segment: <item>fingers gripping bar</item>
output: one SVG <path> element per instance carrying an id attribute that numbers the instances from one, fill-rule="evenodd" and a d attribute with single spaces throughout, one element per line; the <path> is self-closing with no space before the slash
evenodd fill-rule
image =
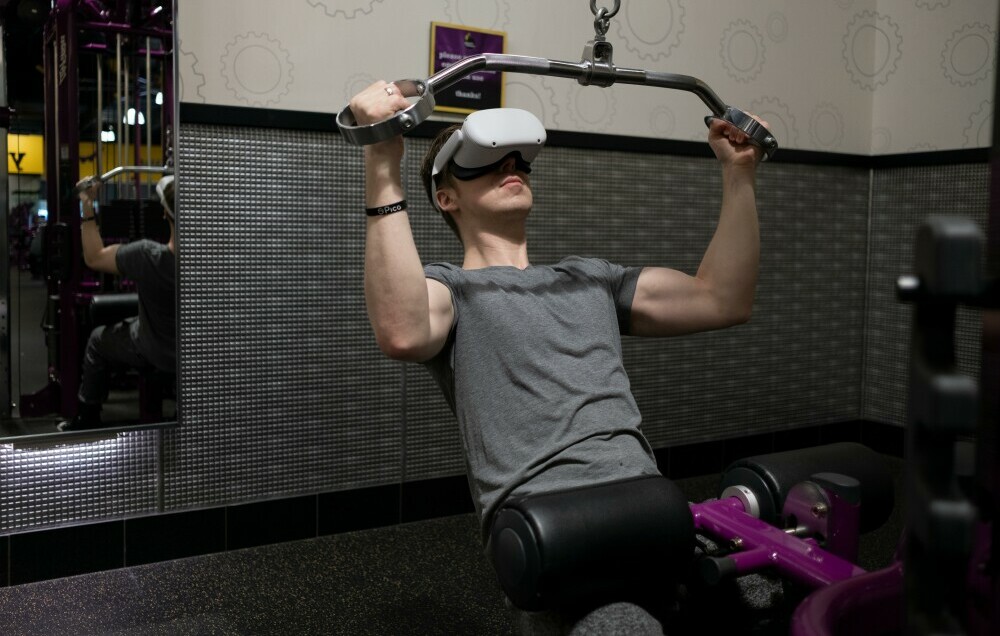
<path id="1" fill-rule="evenodd" d="M 771 157 L 778 147 L 777 141 L 771 133 L 755 119 L 736 107 L 727 106 L 705 82 L 691 76 L 627 68 L 619 68 L 610 63 L 611 45 L 599 39 L 588 42 L 583 61 L 576 63 L 524 56 L 501 54 L 482 54 L 465 58 L 431 76 L 426 80 L 403 80 L 395 82 L 404 96 L 418 98 L 410 106 L 385 120 L 368 125 L 359 125 L 349 107 L 344 108 L 337 116 L 337 123 L 346 140 L 354 145 L 367 145 L 383 141 L 413 129 L 427 118 L 433 110 L 435 93 L 478 71 L 500 71 L 576 79 L 580 84 L 607 87 L 617 82 L 681 90 L 694 93 L 708 106 L 713 115 L 706 117 L 706 125 L 714 118 L 723 119 L 746 133 L 752 143 L 763 149 L 765 160 Z"/>

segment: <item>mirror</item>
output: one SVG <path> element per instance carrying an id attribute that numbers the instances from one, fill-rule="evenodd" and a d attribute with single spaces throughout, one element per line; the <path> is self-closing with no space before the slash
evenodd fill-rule
<path id="1" fill-rule="evenodd" d="M 85 431 L 157 426 L 176 419 L 176 269 L 172 221 L 163 204 L 172 191 L 162 177 L 172 175 L 174 103 L 173 24 L 171 2 L 150 0 L 15 0 L 2 4 L 5 48 L 17 54 L 7 58 L 8 98 L 12 112 L 8 142 L 7 236 L 3 246 L 8 264 L 5 360 L 7 393 L 0 419 L 0 438 Z M 88 190 L 96 198 L 92 209 L 82 203 L 77 182 L 88 176 L 103 176 L 99 185 Z"/>

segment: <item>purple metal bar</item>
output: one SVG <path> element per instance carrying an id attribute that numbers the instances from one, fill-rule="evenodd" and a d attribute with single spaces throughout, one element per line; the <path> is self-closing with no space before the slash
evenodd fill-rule
<path id="1" fill-rule="evenodd" d="M 83 51 L 106 52 L 111 51 L 111 47 L 105 44 L 97 43 L 89 43 L 80 47 Z M 167 50 L 154 48 L 149 50 L 149 54 L 154 57 L 165 57 L 173 54 L 172 52 Z M 137 57 L 144 57 L 147 52 L 145 48 L 140 48 L 133 53 Z"/>
<path id="2" fill-rule="evenodd" d="M 735 567 L 738 575 L 749 573 L 771 566 L 770 550 L 764 547 L 760 547 L 755 549 L 734 553 L 727 557 Z"/>
<path id="3" fill-rule="evenodd" d="M 48 281 L 49 293 L 59 296 L 59 319 L 60 345 L 58 362 L 60 379 L 57 390 L 45 394 L 50 397 L 59 396 L 58 402 L 50 405 L 49 412 L 56 410 L 66 417 L 75 415 L 77 403 L 76 394 L 79 383 L 79 330 L 73 290 L 77 289 L 82 279 L 83 264 L 80 257 L 79 220 L 73 188 L 79 177 L 79 109 L 76 0 L 58 0 L 46 24 L 44 38 L 46 86 L 46 180 L 51 222 L 68 224 L 72 239 L 71 262 L 65 279 Z"/>
<path id="4" fill-rule="evenodd" d="M 858 558 L 861 512 L 860 504 L 850 502 L 836 493 L 828 490 L 827 494 L 830 501 L 826 541 L 828 551 L 848 561 L 854 562 Z"/>
<path id="5" fill-rule="evenodd" d="M 126 24 L 91 22 L 83 22 L 78 25 L 82 30 L 100 31 L 161 38 L 166 39 L 172 38 L 172 30 L 158 27 L 139 27 Z"/>
<path id="6" fill-rule="evenodd" d="M 152 120 L 152 113 L 148 112 L 143 116 L 144 108 L 141 97 L 140 82 L 142 76 L 140 64 L 136 63 L 132 81 L 132 91 L 133 107 L 135 114 L 134 125 L 132 125 L 133 165 L 142 165 L 142 146 L 143 128 Z M 143 175 L 137 172 L 133 177 L 134 193 L 136 200 L 141 200 L 141 186 Z M 151 78 L 146 77 L 146 91 L 151 90 Z M 140 124 L 140 117 L 144 118 Z"/>
<path id="7" fill-rule="evenodd" d="M 80 0 L 79 7 L 83 13 L 87 13 L 87 19 L 106 20 L 110 19 L 110 11 L 98 0 Z"/>
<path id="8" fill-rule="evenodd" d="M 822 588 L 809 595 L 796 609 L 793 615 L 790 630 L 791 636 L 832 636 L 836 634 L 875 634 L 898 633 L 903 619 L 903 562 L 897 562 L 887 568 L 853 577 Z"/>
<path id="9" fill-rule="evenodd" d="M 707 532 L 710 536 L 730 542 L 737 540 L 742 548 L 755 554 L 751 557 L 743 557 L 745 566 L 761 558 L 758 551 L 763 554 L 763 563 L 802 584 L 812 587 L 820 587 L 865 573 L 863 569 L 818 547 L 813 543 L 791 535 L 746 513 L 741 502 L 735 497 L 697 504 L 691 504 L 691 508 L 696 528 Z"/>

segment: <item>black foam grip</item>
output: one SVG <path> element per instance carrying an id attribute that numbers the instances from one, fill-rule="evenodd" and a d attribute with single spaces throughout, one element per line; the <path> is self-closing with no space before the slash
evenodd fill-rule
<path id="1" fill-rule="evenodd" d="M 724 471 L 719 493 L 729 486 L 742 485 L 753 491 L 760 504 L 762 520 L 775 525 L 781 513 L 785 499 L 792 487 L 818 473 L 835 473 L 855 478 L 860 482 L 861 532 L 872 531 L 885 523 L 894 508 L 894 483 L 885 458 L 862 444 L 844 442 L 798 450 L 755 456 L 735 461 Z"/>
<path id="2" fill-rule="evenodd" d="M 524 610 L 538 611 L 598 598 L 611 598 L 617 594 L 654 585 L 675 582 L 688 573 L 694 551 L 694 527 L 689 505 L 680 489 L 672 482 L 662 477 L 647 477 L 554 493 L 509 499 L 497 513 L 491 531 L 490 552 L 501 586 L 514 605 Z"/>

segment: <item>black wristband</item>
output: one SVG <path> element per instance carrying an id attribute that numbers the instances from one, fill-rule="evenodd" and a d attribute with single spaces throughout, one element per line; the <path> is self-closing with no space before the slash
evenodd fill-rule
<path id="1" fill-rule="evenodd" d="M 392 204 L 371 208 L 366 208 L 365 213 L 366 211 L 367 216 L 383 216 L 407 210 L 407 203 L 405 199 Z"/>
<path id="2" fill-rule="evenodd" d="M 96 213 L 95 215 L 88 217 L 83 217 L 81 221 L 81 225 L 89 221 L 96 221 Z"/>

